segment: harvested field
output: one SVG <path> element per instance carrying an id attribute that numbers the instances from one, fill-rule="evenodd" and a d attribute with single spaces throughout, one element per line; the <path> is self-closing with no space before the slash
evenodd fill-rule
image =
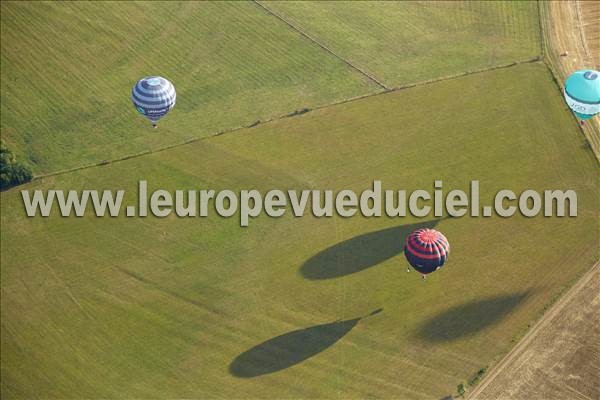
<path id="1" fill-rule="evenodd" d="M 600 345 L 597 340 L 600 336 L 600 264 L 596 264 L 594 268 L 559 301 L 527 336 L 527 341 L 509 353 L 509 357 L 494 371 L 494 375 L 483 381 L 469 399 L 494 400 L 522 399 L 557 400 L 571 399 L 592 400 L 600 398 Z"/>

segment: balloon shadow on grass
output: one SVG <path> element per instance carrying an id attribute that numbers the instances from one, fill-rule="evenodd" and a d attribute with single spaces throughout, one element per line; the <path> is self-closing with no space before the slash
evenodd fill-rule
<path id="1" fill-rule="evenodd" d="M 319 280 L 337 278 L 358 272 L 376 265 L 397 255 L 403 251 L 406 237 L 413 231 L 420 228 L 434 228 L 442 219 L 436 219 L 423 222 L 398 226 L 360 235 L 334 245 L 318 253 L 306 261 L 300 268 L 300 273 L 304 278 L 312 280 Z"/>
<path id="2" fill-rule="evenodd" d="M 488 327 L 500 321 L 518 306 L 530 292 L 524 292 L 508 295 L 490 297 L 486 299 L 467 303 L 462 305 L 451 308 L 425 322 L 419 329 L 417 334 L 420 339 L 432 342 L 445 342 L 454 340 L 475 334 Z"/>
<path id="3" fill-rule="evenodd" d="M 242 378 L 250 378 L 279 371 L 300 363 L 332 346 L 357 325 L 365 317 L 353 318 L 355 319 L 342 320 L 301 329 L 286 333 L 268 340 L 255 346 L 236 357 L 229 366 L 229 372 L 234 376 Z M 382 309 L 377 309 L 369 315 L 374 315 L 382 311 Z"/>

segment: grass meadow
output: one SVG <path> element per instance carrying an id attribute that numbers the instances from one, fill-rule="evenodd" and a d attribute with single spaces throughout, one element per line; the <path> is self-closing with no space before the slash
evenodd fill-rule
<path id="1" fill-rule="evenodd" d="M 480 1 L 426 2 L 348 1 L 342 6 L 336 2 L 321 2 L 317 4 L 300 1 L 267 1 L 261 3 L 342 57 L 376 77 L 388 87 L 396 87 L 437 78 L 533 58 L 541 54 L 540 26 L 538 19 L 538 6 L 535 1 L 523 2 L 490 2 Z"/>
<path id="2" fill-rule="evenodd" d="M 335 57 L 253 2 L 122 2 L 100 3 L 2 2 L 1 59 L 2 76 L 1 133 L 8 145 L 39 174 L 88 165 L 160 148 L 287 114 L 381 91 L 381 87 L 342 60 L 348 61 L 390 87 L 431 79 L 534 57 L 540 54 L 540 44 L 537 4 L 533 2 L 383 3 L 349 2 L 343 3 L 263 3 L 335 52 Z M 177 106 L 156 131 L 136 113 L 129 99 L 131 88 L 138 78 L 154 74 L 162 75 L 173 81 L 178 93 Z"/>
<path id="3" fill-rule="evenodd" d="M 94 163 L 165 146 L 289 113 L 302 108 L 326 104 L 377 91 L 379 87 L 337 59 L 332 57 L 251 2 L 158 2 L 82 3 L 1 2 L 2 138 L 40 174 Z M 159 131 L 152 131 L 148 121 L 137 114 L 130 100 L 130 90 L 140 77 L 157 74 L 167 77 L 177 86 L 177 107 L 161 124 Z"/>
<path id="4" fill-rule="evenodd" d="M 598 257 L 597 206 L 600 199 L 597 163 L 544 64 L 529 63 L 383 94 L 306 113 L 134 159 L 47 178 L 1 193 L 1 340 L 2 398 L 152 398 L 439 398 L 454 393 L 458 383 L 505 354 L 536 317 Z M 470 179 L 479 179 L 484 206 L 499 189 L 573 189 L 578 192 L 578 218 L 416 218 L 293 218 L 289 213 L 278 219 L 261 216 L 242 229 L 237 218 L 165 218 L 25 217 L 19 189 L 127 189 L 126 203 L 134 205 L 137 180 L 148 179 L 151 189 L 343 189 L 364 190 L 377 178 L 389 189 L 433 188 L 433 179 L 443 179 L 445 189 L 468 189 Z M 401 242 L 409 231 L 422 224 L 442 230 L 453 245 L 448 265 L 424 281 L 415 272 L 407 273 Z M 182 99 L 182 112 L 169 117 L 173 124 L 192 124 L 185 116 L 186 100 Z"/>

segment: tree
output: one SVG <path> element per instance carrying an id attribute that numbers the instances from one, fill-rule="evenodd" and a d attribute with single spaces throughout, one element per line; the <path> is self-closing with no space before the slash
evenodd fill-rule
<path id="1" fill-rule="evenodd" d="M 468 383 L 468 386 L 475 386 L 481 379 L 486 372 L 487 370 L 487 366 L 483 368 L 482 368 L 473 376 L 471 378 Z"/>
<path id="2" fill-rule="evenodd" d="M 464 383 L 460 383 L 457 387 L 457 391 L 460 396 L 463 397 L 465 393 L 466 392 Z"/>
<path id="3" fill-rule="evenodd" d="M 5 145 L 4 141 L 0 141 L 0 189 L 3 189 L 30 181 L 33 177 L 31 170 L 26 166 L 18 162 L 15 156 L 9 148 Z"/>

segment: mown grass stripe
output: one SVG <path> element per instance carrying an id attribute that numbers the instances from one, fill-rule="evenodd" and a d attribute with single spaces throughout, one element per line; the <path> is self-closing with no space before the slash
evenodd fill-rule
<path id="1" fill-rule="evenodd" d="M 252 0 L 254 3 L 263 9 L 268 13 L 283 22 L 295 31 L 327 52 L 342 61 L 351 68 L 363 75 L 372 81 L 385 90 L 390 90 L 387 86 L 372 75 L 368 73 L 333 51 L 328 47 L 315 39 L 308 34 L 308 33 L 297 26 L 269 8 L 264 4 L 257 0 Z"/>

